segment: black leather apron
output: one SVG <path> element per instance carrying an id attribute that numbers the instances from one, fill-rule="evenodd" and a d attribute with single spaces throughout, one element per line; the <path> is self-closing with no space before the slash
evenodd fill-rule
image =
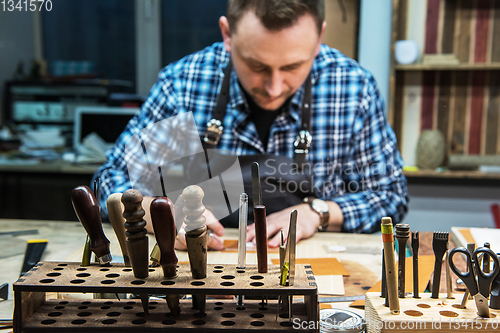
<path id="1" fill-rule="evenodd" d="M 231 72 L 231 60 L 224 71 L 224 79 L 214 112 L 213 117 L 207 125 L 208 129 L 203 140 L 205 153 L 195 155 L 185 167 L 185 177 L 188 184 L 198 184 L 206 180 L 208 167 L 208 178 L 212 178 L 224 171 L 235 162 L 235 158 L 239 159 L 244 188 L 249 198 L 249 222 L 253 221 L 253 211 L 251 166 L 253 162 L 259 162 L 262 193 L 262 200 L 268 215 L 301 203 L 305 197 L 313 195 L 314 179 L 311 173 L 313 167 L 303 167 L 311 140 L 309 132 L 310 122 L 311 92 L 311 79 L 309 75 L 306 81 L 305 90 L 302 106 L 302 124 L 301 129 L 294 144 L 294 159 L 270 154 L 260 154 L 237 156 L 221 153 L 216 147 L 223 130 L 222 126 L 229 98 L 229 92 Z M 226 227 L 238 227 L 238 212 L 237 209 L 220 221 Z M 226 203 L 229 208 L 227 193 L 226 189 L 225 194 Z M 211 199 L 205 197 L 204 202 Z M 224 185 L 221 177 L 221 187 Z M 214 208 L 207 204 L 207 208 Z M 219 201 L 219 206 L 223 206 Z M 223 207 L 227 213 L 227 208 Z"/>

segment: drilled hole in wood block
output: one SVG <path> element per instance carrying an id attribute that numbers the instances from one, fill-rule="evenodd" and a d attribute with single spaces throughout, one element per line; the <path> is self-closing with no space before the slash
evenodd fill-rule
<path id="1" fill-rule="evenodd" d="M 452 307 L 459 309 L 461 309 L 461 307 L 462 309 L 461 304 L 453 304 Z"/>
<path id="2" fill-rule="evenodd" d="M 52 270 L 57 271 L 61 271 L 65 269 L 62 267 L 56 267 Z"/>
<path id="3" fill-rule="evenodd" d="M 173 325 L 177 322 L 175 320 L 171 319 L 167 320 L 162 321 L 162 324 L 165 325 Z"/>
<path id="4" fill-rule="evenodd" d="M 282 321 L 281 323 L 280 321 L 280 326 L 287 327 L 292 327 L 294 323 L 291 321 Z"/>
<path id="5" fill-rule="evenodd" d="M 153 310 L 156 309 L 156 306 L 149 306 L 149 309 Z"/>
<path id="6" fill-rule="evenodd" d="M 221 273 L 224 271 L 222 270 L 213 270 L 213 273 Z"/>
<path id="7" fill-rule="evenodd" d="M 262 311 L 267 311 L 268 309 L 269 308 L 263 306 L 258 309 Z"/>
<path id="8" fill-rule="evenodd" d="M 126 268 L 121 271 L 128 272 L 132 271 L 133 270 L 129 268 Z"/>
<path id="9" fill-rule="evenodd" d="M 235 322 L 234 321 L 226 320 L 228 321 L 223 321 L 222 320 L 221 325 L 226 326 L 231 326 L 235 325 Z"/>
<path id="10" fill-rule="evenodd" d="M 84 305 L 89 305 L 93 302 L 87 301 L 85 301 L 80 304 Z"/>
<path id="11" fill-rule="evenodd" d="M 145 283 L 145 281 L 143 280 L 135 280 L 131 282 L 131 284 L 136 285 L 141 285 Z"/>
<path id="12" fill-rule="evenodd" d="M 137 315 L 135 316 L 141 317 L 145 317 L 145 313 L 144 312 L 140 312 L 135 314 Z"/>
<path id="13" fill-rule="evenodd" d="M 53 308 L 56 310 L 60 310 L 65 309 L 65 306 L 57 306 Z"/>
<path id="14" fill-rule="evenodd" d="M 135 319 L 137 320 L 133 320 L 132 323 L 132 324 L 137 325 L 141 325 L 146 323 L 146 320 L 142 319 Z"/>
<path id="15" fill-rule="evenodd" d="M 57 317 L 62 315 L 64 313 L 60 312 L 51 312 L 47 314 L 47 316 L 52 317 Z"/>
<path id="16" fill-rule="evenodd" d="M 108 278 L 116 278 L 120 276 L 120 274 L 115 273 L 111 273 L 106 275 L 104 275 Z"/>
<path id="17" fill-rule="evenodd" d="M 87 306 L 79 306 L 78 309 L 83 310 L 87 309 L 89 307 Z"/>
<path id="18" fill-rule="evenodd" d="M 159 303 L 155 301 L 152 301 L 148 303 L 151 305 L 156 305 Z"/>
<path id="19" fill-rule="evenodd" d="M 148 270 L 149 272 L 153 272 L 156 270 L 153 268 L 149 268 Z"/>
<path id="20" fill-rule="evenodd" d="M 245 270 L 237 270 L 237 273 L 245 273 Z"/>
<path id="21" fill-rule="evenodd" d="M 111 269 L 107 268 L 101 268 L 100 271 L 105 272 L 105 271 L 109 271 Z"/>
<path id="22" fill-rule="evenodd" d="M 207 316 L 207 314 L 205 313 L 196 312 L 198 313 L 194 313 L 193 316 L 199 318 L 203 318 Z"/>
<path id="23" fill-rule="evenodd" d="M 110 306 L 106 305 L 105 306 L 101 306 L 101 309 L 106 310 L 112 308 Z"/>
<path id="24" fill-rule="evenodd" d="M 263 318 L 264 316 L 264 314 L 260 313 L 253 313 L 249 315 L 253 318 L 259 319 L 257 318 Z"/>
<path id="25" fill-rule="evenodd" d="M 407 310 L 403 312 L 406 314 L 406 315 L 416 317 L 423 316 L 423 313 L 419 311 L 415 310 Z"/>
<path id="26" fill-rule="evenodd" d="M 221 282 L 220 285 L 225 286 L 234 286 L 234 283 L 230 281 L 224 281 L 226 282 Z"/>
<path id="27" fill-rule="evenodd" d="M 278 316 L 283 319 L 287 319 L 289 317 L 287 313 L 283 313 Z"/>
<path id="28" fill-rule="evenodd" d="M 219 311 L 219 310 L 223 310 L 223 307 L 221 307 L 217 306 L 219 307 L 214 307 L 214 310 Z"/>
<path id="29" fill-rule="evenodd" d="M 86 323 L 86 320 L 80 319 L 76 320 L 73 320 L 71 323 L 74 325 L 81 325 Z"/>
<path id="30" fill-rule="evenodd" d="M 191 321 L 192 324 L 198 326 L 206 324 L 207 323 L 203 320 L 194 320 L 196 321 Z"/>
<path id="31" fill-rule="evenodd" d="M 174 285 L 175 283 L 175 281 L 172 281 L 168 280 L 166 281 L 162 281 L 161 284 L 164 285 L 168 285 L 166 286 L 170 285 Z"/>
<path id="32" fill-rule="evenodd" d="M 440 314 L 441 315 L 447 317 L 457 317 L 460 315 L 457 313 L 452 311 L 444 310 L 439 312 Z"/>
<path id="33" fill-rule="evenodd" d="M 101 284 L 111 285 L 109 284 L 113 284 L 117 281 L 113 280 L 107 279 L 109 280 L 103 280 L 102 279 Z"/>
<path id="34" fill-rule="evenodd" d="M 219 266 L 221 265 L 217 266 L 214 266 L 215 269 L 222 269 L 225 267 L 223 266 Z"/>
<path id="35" fill-rule="evenodd" d="M 91 274 L 87 273 L 80 273 L 75 275 L 78 277 L 82 277 L 82 278 L 91 276 Z"/>
<path id="36" fill-rule="evenodd" d="M 59 266 L 64 267 L 69 265 L 66 263 L 61 263 L 56 266 Z"/>
<path id="37" fill-rule="evenodd" d="M 44 284 L 56 282 L 55 281 L 54 279 L 43 279 L 39 281 L 39 282 Z"/>
<path id="38" fill-rule="evenodd" d="M 109 325 L 117 323 L 117 320 L 113 319 L 105 319 L 107 320 L 103 320 L 102 323 L 102 324 Z"/>
<path id="39" fill-rule="evenodd" d="M 258 326 L 256 327 L 263 326 L 266 324 L 264 322 L 260 321 L 252 321 L 250 324 L 253 326 Z"/>
<path id="40" fill-rule="evenodd" d="M 71 280 L 70 283 L 75 284 L 80 284 L 85 282 L 85 280 L 81 279 L 73 279 L 75 280 Z"/>
<path id="41" fill-rule="evenodd" d="M 225 318 L 234 318 L 236 315 L 237 314 L 231 313 L 222 313 L 221 316 Z"/>
<path id="42" fill-rule="evenodd" d="M 133 309 L 133 306 L 124 306 L 123 309 L 128 310 Z"/>
<path id="43" fill-rule="evenodd" d="M 81 312 L 77 314 L 77 316 L 82 317 L 87 317 L 93 314 L 90 312 Z"/>
<path id="44" fill-rule="evenodd" d="M 419 303 L 418 305 L 417 303 L 417 307 L 424 308 L 428 308 L 432 307 L 428 304 L 423 303 Z"/>
<path id="45" fill-rule="evenodd" d="M 220 277 L 223 279 L 227 279 L 225 280 L 233 279 L 236 277 L 232 275 L 224 275 Z"/>
<path id="46" fill-rule="evenodd" d="M 125 303 L 128 305 L 133 305 L 137 303 L 134 301 L 129 301 Z"/>
<path id="47" fill-rule="evenodd" d="M 119 312 L 113 311 L 115 312 L 110 312 L 106 314 L 107 316 L 112 317 L 116 317 L 121 315 L 121 313 Z"/>
<path id="48" fill-rule="evenodd" d="M 264 285 L 264 283 L 262 282 L 253 282 L 249 284 L 254 287 L 259 287 Z"/>
<path id="49" fill-rule="evenodd" d="M 66 305 L 70 303 L 67 301 L 62 301 L 58 303 L 61 305 Z"/>
<path id="50" fill-rule="evenodd" d="M 88 269 L 84 267 L 80 267 L 80 268 L 75 269 L 78 271 L 85 271 Z"/>
<path id="51" fill-rule="evenodd" d="M 61 273 L 56 272 L 53 272 L 46 274 L 46 276 L 51 277 L 56 277 L 61 275 Z"/>
<path id="52" fill-rule="evenodd" d="M 192 280 L 191 285 L 196 286 L 201 286 L 205 285 L 205 282 L 201 281 L 193 281 Z"/>
<path id="53" fill-rule="evenodd" d="M 236 310 L 240 311 L 244 311 L 245 309 L 246 308 L 242 306 L 238 306 L 237 308 L 236 306 Z"/>
<path id="54" fill-rule="evenodd" d="M 51 319 L 49 320 L 45 320 L 41 321 L 41 324 L 44 325 L 51 325 L 57 322 L 56 321 L 56 320 Z"/>
<path id="55" fill-rule="evenodd" d="M 264 279 L 264 277 L 260 275 L 254 275 L 250 277 L 251 279 L 255 280 L 259 280 Z"/>

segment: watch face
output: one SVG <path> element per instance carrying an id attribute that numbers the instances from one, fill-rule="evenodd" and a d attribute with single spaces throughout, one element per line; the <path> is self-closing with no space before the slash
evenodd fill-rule
<path id="1" fill-rule="evenodd" d="M 328 205 L 322 200 L 318 199 L 314 199 L 311 204 L 312 208 L 317 211 L 320 212 L 327 212 L 329 209 Z"/>

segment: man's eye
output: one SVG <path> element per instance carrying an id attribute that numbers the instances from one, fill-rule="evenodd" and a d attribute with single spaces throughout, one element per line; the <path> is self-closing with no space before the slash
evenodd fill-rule
<path id="1" fill-rule="evenodd" d="M 253 66 L 251 67 L 252 71 L 260 73 L 261 72 L 265 72 L 266 70 L 266 68 L 262 66 Z"/>
<path id="2" fill-rule="evenodd" d="M 282 69 L 284 71 L 293 71 L 299 68 L 299 65 L 293 65 L 291 66 L 287 66 Z"/>

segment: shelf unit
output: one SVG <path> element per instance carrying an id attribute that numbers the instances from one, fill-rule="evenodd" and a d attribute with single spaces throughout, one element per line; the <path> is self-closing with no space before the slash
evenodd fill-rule
<path id="1" fill-rule="evenodd" d="M 395 132 L 401 153 L 408 164 L 414 165 L 416 146 L 420 132 L 427 129 L 440 130 L 444 135 L 448 154 L 479 155 L 500 155 L 500 48 L 500 2 L 489 0 L 468 1 L 463 0 L 393 0 L 393 8 L 391 42 L 391 60 L 388 111 L 388 119 Z M 460 61 L 460 65 L 436 65 L 422 64 L 400 65 L 395 62 L 395 41 L 415 38 L 415 30 L 419 33 L 424 46 L 420 54 L 446 54 L 453 53 Z M 425 6 L 421 21 L 415 20 L 414 5 Z"/>

